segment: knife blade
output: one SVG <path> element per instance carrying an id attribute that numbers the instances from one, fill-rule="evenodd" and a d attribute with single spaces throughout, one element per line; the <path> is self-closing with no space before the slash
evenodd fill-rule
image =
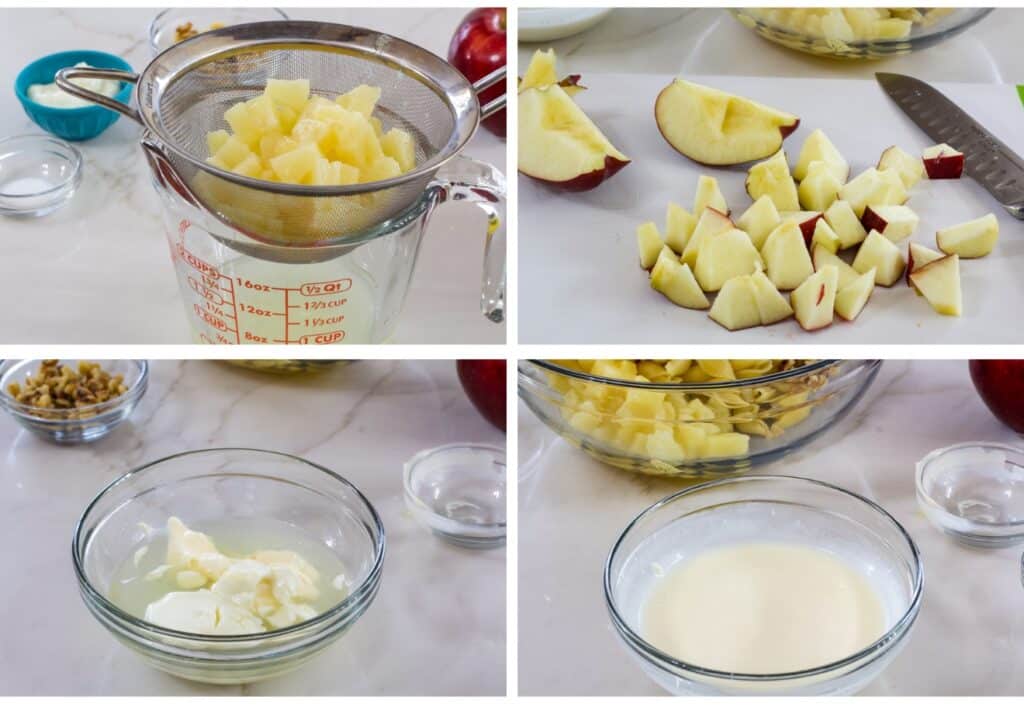
<path id="1" fill-rule="evenodd" d="M 875 74 L 877 82 L 902 111 L 936 143 L 946 143 L 964 154 L 964 171 L 982 186 L 1014 217 L 1024 220 L 1024 160 L 946 96 L 928 84 L 912 77 L 898 74 L 880 72 Z"/>

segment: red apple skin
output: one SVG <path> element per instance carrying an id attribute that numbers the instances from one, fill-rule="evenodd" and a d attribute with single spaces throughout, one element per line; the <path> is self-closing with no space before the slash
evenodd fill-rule
<path id="1" fill-rule="evenodd" d="M 502 431 L 506 431 L 506 360 L 457 360 L 456 365 L 458 377 L 465 392 L 480 414 L 490 423 Z"/>
<path id="2" fill-rule="evenodd" d="M 448 52 L 448 61 L 470 81 L 477 81 L 507 64 L 506 8 L 476 8 L 465 16 L 453 35 Z M 504 109 L 483 121 L 483 126 L 495 135 L 504 138 L 506 134 L 506 112 Z M 503 82 L 482 92 L 479 97 L 481 106 L 505 94 L 505 86 Z"/>
<path id="3" fill-rule="evenodd" d="M 817 223 L 819 219 L 823 218 L 823 213 L 818 213 L 817 215 L 808 221 L 803 222 L 799 224 L 803 238 L 807 247 L 810 248 Z"/>
<path id="4" fill-rule="evenodd" d="M 961 177 L 964 164 L 964 155 L 960 152 L 959 154 L 945 155 L 934 158 L 923 160 L 926 173 L 929 179 L 935 180 L 944 179 L 957 179 Z"/>
<path id="5" fill-rule="evenodd" d="M 888 224 L 886 220 L 873 211 L 870 206 L 867 206 L 862 217 L 861 221 L 866 231 L 875 230 L 884 235 L 884 231 Z"/>
<path id="6" fill-rule="evenodd" d="M 1024 434 L 1024 360 L 970 360 L 969 367 L 971 379 L 980 397 L 996 418 L 1019 434 Z"/>
<path id="7" fill-rule="evenodd" d="M 560 182 L 548 180 L 538 176 L 519 170 L 522 174 L 560 190 L 571 192 L 584 192 L 595 188 L 613 176 L 624 167 L 629 164 L 630 160 L 620 160 L 606 155 L 603 169 L 598 169 L 575 177 L 569 180 Z"/>

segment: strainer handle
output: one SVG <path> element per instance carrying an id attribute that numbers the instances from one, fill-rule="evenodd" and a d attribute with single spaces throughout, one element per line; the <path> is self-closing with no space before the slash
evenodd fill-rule
<path id="1" fill-rule="evenodd" d="M 481 293 L 481 308 L 485 317 L 499 324 L 504 318 L 506 275 L 506 244 L 505 231 L 506 209 L 506 179 L 503 173 L 491 165 L 459 154 L 439 170 L 434 182 L 441 192 L 441 201 L 466 201 L 474 204 L 487 215 L 487 223 Z"/>
<path id="2" fill-rule="evenodd" d="M 473 85 L 474 91 L 478 97 L 487 89 L 497 85 L 506 81 L 507 71 L 505 67 L 501 67 L 478 80 Z M 485 119 L 505 108 L 507 102 L 506 95 L 503 91 L 501 95 L 493 99 L 481 107 L 481 120 Z"/>
<path id="3" fill-rule="evenodd" d="M 138 111 L 130 105 L 84 88 L 72 82 L 71 79 L 80 78 L 89 78 L 113 80 L 136 84 L 139 79 L 138 75 L 128 71 L 88 67 L 68 67 L 58 71 L 55 77 L 56 84 L 63 91 L 90 102 L 104 107 L 124 115 L 138 123 L 143 124 Z"/>

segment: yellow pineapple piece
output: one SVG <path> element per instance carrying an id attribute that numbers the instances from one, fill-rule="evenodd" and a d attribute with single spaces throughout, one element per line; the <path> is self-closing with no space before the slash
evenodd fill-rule
<path id="1" fill-rule="evenodd" d="M 235 136 L 239 138 L 251 147 L 255 147 L 264 134 L 275 131 L 280 131 L 281 126 L 272 101 L 265 94 L 233 106 L 226 111 L 224 116 Z"/>
<path id="2" fill-rule="evenodd" d="M 231 136 L 223 142 L 218 150 L 214 153 L 213 158 L 226 169 L 230 169 L 244 160 L 253 154 L 248 145 L 236 136 Z"/>
<path id="3" fill-rule="evenodd" d="M 224 130 L 216 130 L 207 134 L 207 141 L 208 151 L 211 156 L 216 154 L 221 147 L 231 138 L 228 132 Z"/>
<path id="4" fill-rule="evenodd" d="M 381 147 L 385 155 L 397 161 L 402 171 L 407 172 L 413 169 L 416 163 L 414 142 L 411 136 L 406 132 L 397 128 L 391 128 L 380 140 Z"/>
<path id="5" fill-rule="evenodd" d="M 279 79 L 269 79 L 263 93 L 276 103 L 291 108 L 297 112 L 302 111 L 309 99 L 310 93 L 310 83 L 308 79 L 283 80 Z"/>
<path id="6" fill-rule="evenodd" d="M 367 168 L 361 171 L 361 174 L 366 181 L 379 181 L 399 176 L 403 172 L 398 162 L 390 157 L 382 156 Z"/>
<path id="7" fill-rule="evenodd" d="M 709 436 L 706 441 L 705 454 L 707 458 L 738 456 L 747 454 L 749 447 L 749 437 L 744 434 L 733 432 Z"/>
<path id="8" fill-rule="evenodd" d="M 234 166 L 231 171 L 240 175 L 252 178 L 259 178 L 263 170 L 261 159 L 255 154 L 250 152 L 249 156 Z"/>
<path id="9" fill-rule="evenodd" d="M 296 184 L 307 183 L 308 178 L 312 175 L 318 159 L 321 155 L 318 148 L 315 144 L 304 144 L 296 149 L 277 156 L 270 160 L 271 167 L 282 182 Z"/>
<path id="10" fill-rule="evenodd" d="M 348 92 L 336 98 L 336 103 L 345 109 L 357 112 L 368 118 L 371 116 L 381 95 L 381 88 L 370 86 L 363 84 L 352 89 Z"/>

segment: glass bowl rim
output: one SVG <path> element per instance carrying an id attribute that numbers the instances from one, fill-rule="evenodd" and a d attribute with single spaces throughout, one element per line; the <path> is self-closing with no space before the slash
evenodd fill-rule
<path id="1" fill-rule="evenodd" d="M 44 417 L 41 413 L 51 415 L 65 412 L 94 412 L 96 417 L 117 410 L 137 399 L 148 385 L 149 371 L 149 362 L 145 359 L 118 359 L 126 362 L 136 364 L 138 368 L 138 375 L 126 392 L 110 400 L 76 408 L 47 408 L 28 405 L 19 402 L 12 397 L 5 386 L 0 386 L 0 403 L 9 411 L 20 415 L 29 419 L 49 423 L 71 423 L 80 424 L 88 422 L 90 418 L 73 418 L 63 415 L 55 419 Z M 19 359 L 14 361 L 8 370 L 3 370 L 3 363 L 0 363 L 0 379 L 21 365 L 46 359 Z"/>
<path id="2" fill-rule="evenodd" d="M 83 160 L 82 154 L 77 148 L 66 141 L 54 136 L 30 133 L 13 135 L 0 138 L 0 150 L 8 144 L 23 142 L 30 143 L 23 147 L 10 151 L 19 154 L 25 154 L 37 152 L 45 145 L 55 145 L 69 154 L 61 156 L 72 166 L 69 176 L 57 184 L 46 189 L 27 194 L 12 194 L 0 190 L 0 198 L 10 201 L 15 201 L 21 199 L 37 199 L 41 197 L 54 196 L 64 191 L 80 177 Z"/>
<path id="3" fill-rule="evenodd" d="M 936 502 L 931 494 L 927 493 L 924 488 L 924 477 L 926 469 L 930 464 L 948 453 L 970 448 L 999 449 L 1024 455 L 1024 449 L 1010 444 L 996 442 L 976 441 L 968 441 L 935 449 L 927 454 L 916 463 L 915 476 L 915 484 L 919 502 L 947 516 L 961 520 L 967 520 L 981 531 L 993 531 L 1001 529 L 1024 528 L 1024 519 L 1010 522 L 997 522 L 981 520 L 967 519 L 961 516 L 950 512 Z"/>
<path id="4" fill-rule="evenodd" d="M 245 12 L 265 10 L 278 15 L 278 20 L 286 21 L 291 19 L 284 10 L 277 7 L 256 5 L 247 7 L 218 8 L 205 6 L 166 8 L 159 11 L 150 21 L 147 27 L 147 42 L 153 53 L 158 54 L 166 49 L 158 46 L 157 40 L 158 34 L 163 30 L 162 23 L 176 12 L 184 10 L 201 11 L 222 9 L 226 12 L 236 12 L 240 10 Z"/>
<path id="5" fill-rule="evenodd" d="M 420 464 L 436 454 L 452 451 L 458 449 L 476 449 L 495 453 L 502 458 L 501 464 L 505 467 L 506 485 L 508 480 L 508 469 L 507 450 L 496 445 L 485 443 L 472 443 L 456 442 L 422 450 L 418 452 L 404 463 L 402 477 L 405 496 L 418 508 L 429 513 L 433 517 L 449 521 L 450 519 L 439 514 L 422 501 L 420 497 L 413 492 L 412 485 L 412 478 L 415 468 Z M 507 516 L 505 522 L 465 524 L 477 529 L 484 530 L 506 531 L 507 527 Z"/>
<path id="6" fill-rule="evenodd" d="M 91 602 L 95 602 L 105 612 L 126 623 L 134 629 L 138 628 L 165 638 L 184 640 L 220 645 L 245 644 L 290 636 L 320 625 L 328 625 L 336 618 L 363 601 L 366 592 L 376 584 L 381 574 L 386 545 L 385 529 L 376 509 L 365 495 L 353 484 L 345 478 L 325 467 L 293 454 L 250 447 L 211 447 L 180 452 L 163 457 L 132 468 L 107 485 L 89 502 L 74 526 L 71 549 L 75 574 L 79 584 Z M 160 464 L 182 458 L 211 452 L 253 452 L 281 457 L 300 462 L 327 475 L 353 492 L 369 512 L 378 536 L 374 544 L 374 557 L 372 565 L 363 581 L 341 601 L 324 612 L 305 621 L 280 629 L 258 633 L 229 635 L 210 635 L 173 630 L 153 624 L 128 613 L 109 600 L 95 588 L 86 575 L 79 549 L 85 520 L 100 500 L 119 485 Z"/>
<path id="7" fill-rule="evenodd" d="M 857 493 L 827 482 L 798 476 L 765 474 L 761 475 L 735 476 L 701 483 L 669 495 L 644 509 L 625 526 L 612 546 L 605 563 L 603 578 L 605 603 L 616 627 L 637 654 L 651 663 L 651 657 L 676 669 L 704 677 L 730 682 L 743 681 L 764 683 L 803 679 L 833 672 L 858 663 L 866 658 L 881 656 L 894 641 L 912 626 L 917 617 L 923 594 L 923 565 L 919 549 L 913 539 L 903 525 L 877 503 Z M 815 485 L 847 496 L 866 505 L 894 525 L 910 549 L 913 560 L 914 581 L 912 595 L 902 616 L 879 638 L 858 652 L 827 664 L 797 671 L 764 674 L 732 672 L 706 668 L 685 662 L 662 651 L 646 641 L 628 624 L 618 611 L 612 587 L 612 563 L 625 538 L 638 523 L 682 497 L 710 488 L 731 484 L 765 482 L 784 481 Z"/>

